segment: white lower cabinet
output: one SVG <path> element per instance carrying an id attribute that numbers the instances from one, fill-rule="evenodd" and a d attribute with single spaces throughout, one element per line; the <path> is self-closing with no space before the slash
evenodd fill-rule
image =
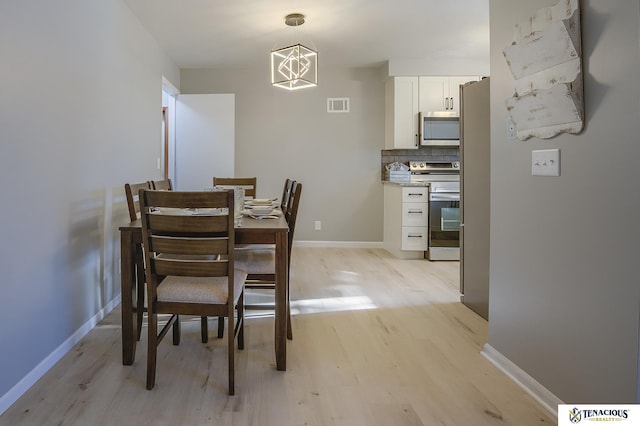
<path id="1" fill-rule="evenodd" d="M 402 202 L 402 227 L 422 227 L 428 225 L 428 204 L 424 203 L 408 202 Z"/>
<path id="2" fill-rule="evenodd" d="M 404 258 L 424 258 L 424 253 L 428 248 L 428 187 L 403 186 L 390 184 L 384 184 L 384 245 L 385 249 L 397 257 Z"/>
<path id="3" fill-rule="evenodd" d="M 426 251 L 428 247 L 428 229 L 426 226 L 418 227 L 406 227 L 402 226 L 402 250 L 411 250 Z"/>

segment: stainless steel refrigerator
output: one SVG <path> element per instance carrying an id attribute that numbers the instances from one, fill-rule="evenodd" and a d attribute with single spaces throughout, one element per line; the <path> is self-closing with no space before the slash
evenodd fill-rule
<path id="1" fill-rule="evenodd" d="M 461 302 L 484 318 L 488 320 L 489 302 L 489 266 L 490 184 L 490 102 L 489 98 L 490 84 L 489 77 L 480 81 L 468 83 L 460 87 L 460 205 L 460 284 Z"/>

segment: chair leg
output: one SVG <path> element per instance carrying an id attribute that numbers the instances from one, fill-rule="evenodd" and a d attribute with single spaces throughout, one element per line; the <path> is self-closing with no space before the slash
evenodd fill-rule
<path id="1" fill-rule="evenodd" d="M 135 266 L 136 270 L 137 289 L 136 308 L 137 341 L 139 341 L 141 337 L 143 319 L 144 315 L 145 286 L 144 260 L 141 246 L 137 246 L 135 254 L 136 258 Z"/>
<path id="2" fill-rule="evenodd" d="M 180 343 L 181 334 L 180 325 L 180 319 L 179 315 L 176 315 L 176 317 L 175 321 L 173 325 L 173 345 L 179 345 Z"/>
<path id="3" fill-rule="evenodd" d="M 235 336 L 234 329 L 235 323 L 233 319 L 234 315 L 234 309 L 232 305 L 228 311 L 229 315 L 228 322 L 227 338 L 228 340 L 227 344 L 228 356 L 228 369 L 229 395 L 235 395 L 234 377 L 235 365 L 234 366 L 235 344 Z"/>
<path id="4" fill-rule="evenodd" d="M 218 338 L 222 338 L 224 335 L 224 321 L 225 317 L 223 316 L 219 316 L 218 319 Z"/>
<path id="5" fill-rule="evenodd" d="M 290 304 L 291 306 L 290 295 L 290 274 L 288 274 L 287 277 L 287 331 L 287 337 L 288 341 L 293 339 L 292 334 L 291 313 Z"/>
<path id="6" fill-rule="evenodd" d="M 202 316 L 201 319 L 201 339 L 202 343 L 207 343 L 208 341 L 208 319 L 206 316 Z"/>
<path id="7" fill-rule="evenodd" d="M 238 318 L 239 323 L 238 340 L 238 347 L 240 350 L 244 350 L 244 293 L 242 293 L 239 298 L 237 306 Z"/>
<path id="8" fill-rule="evenodd" d="M 155 382 L 157 352 L 157 315 L 153 312 L 149 312 L 148 319 L 148 339 L 147 362 L 147 378 L 146 389 L 149 390 L 153 389 Z"/>
<path id="9" fill-rule="evenodd" d="M 292 340 L 292 329 L 291 318 L 290 301 L 288 301 L 287 306 L 287 338 L 288 340 Z"/>

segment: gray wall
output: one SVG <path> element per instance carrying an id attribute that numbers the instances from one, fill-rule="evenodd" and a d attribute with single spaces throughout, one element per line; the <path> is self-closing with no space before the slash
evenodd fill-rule
<path id="1" fill-rule="evenodd" d="M 491 0 L 491 122 L 492 126 L 491 223 L 491 263 L 489 343 L 561 399 L 570 403 L 636 403 L 638 355 L 638 333 L 640 290 L 638 269 L 640 232 L 639 160 L 640 106 L 639 10 L 637 1 L 621 0 L 606 1 L 582 0 L 584 95 L 586 102 L 586 129 L 579 135 L 562 135 L 550 140 L 533 139 L 525 142 L 506 139 L 507 112 L 503 101 L 513 93 L 513 81 L 502 54 L 502 49 L 512 43 L 513 25 L 556 1 Z M 561 177 L 531 177 L 531 149 L 561 148 Z"/>
<path id="2" fill-rule="evenodd" d="M 124 183 L 160 178 L 155 162 L 160 153 L 160 111 L 163 74 L 177 85 L 179 70 L 161 52 L 156 43 L 121 1 L 84 1 L 48 2 L 29 0 L 3 0 L 0 4 L 0 96 L 0 172 L 2 207 L 0 215 L 0 270 L 2 274 L 0 307 L 0 399 L 25 376 L 120 294 L 118 226 L 128 220 L 123 192 Z"/>
<path id="3" fill-rule="evenodd" d="M 379 166 L 380 151 L 384 143 L 384 73 L 379 68 L 338 69 L 320 66 L 318 87 L 294 91 L 288 91 L 270 86 L 268 52 L 265 52 L 265 62 L 262 68 L 229 70 L 181 69 L 181 93 L 236 93 L 236 113 L 235 168 L 237 176 L 249 175 L 258 177 L 258 197 L 280 196 L 285 178 L 289 177 L 304 183 L 295 239 L 309 241 L 382 242 L 383 197 Z M 351 113 L 327 113 L 327 101 L 329 97 L 350 97 Z M 314 231 L 315 220 L 322 221 L 322 231 Z"/>

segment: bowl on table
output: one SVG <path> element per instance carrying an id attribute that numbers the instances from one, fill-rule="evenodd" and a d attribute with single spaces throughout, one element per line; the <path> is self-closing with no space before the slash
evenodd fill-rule
<path id="1" fill-rule="evenodd" d="M 254 206 L 249 210 L 252 215 L 269 215 L 273 212 L 273 208 L 270 206 Z"/>
<path id="2" fill-rule="evenodd" d="M 274 203 L 274 199 L 252 199 L 247 201 L 247 203 L 253 206 L 270 206 Z"/>

